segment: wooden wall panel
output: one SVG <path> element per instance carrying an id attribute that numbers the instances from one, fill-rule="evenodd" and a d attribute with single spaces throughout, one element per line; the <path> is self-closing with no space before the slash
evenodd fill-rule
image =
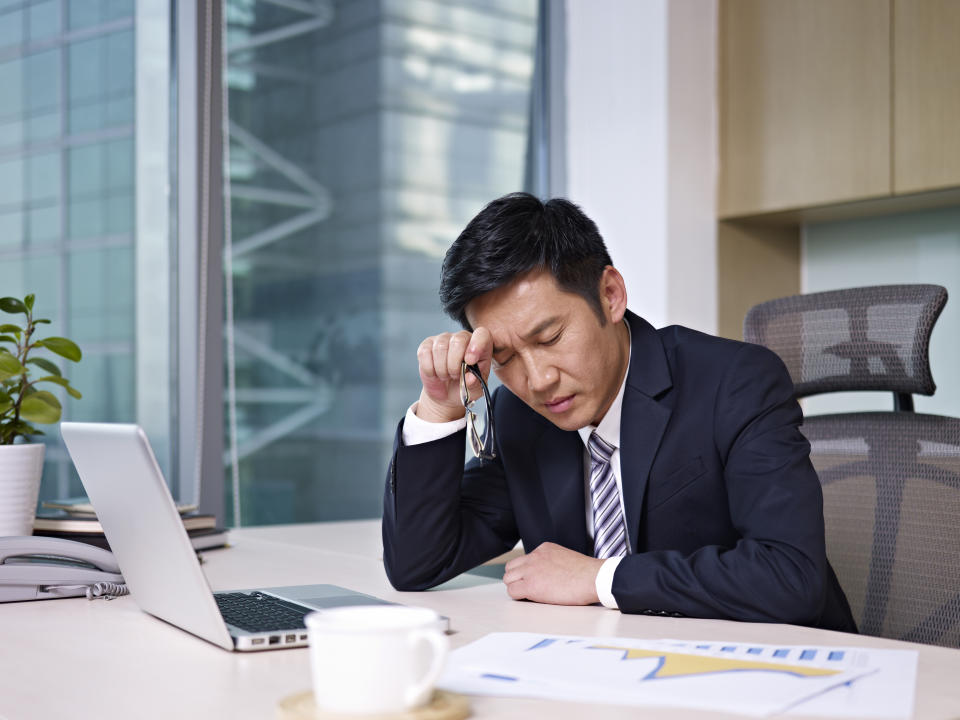
<path id="1" fill-rule="evenodd" d="M 732 217 L 887 195 L 892 191 L 891 171 L 890 3 L 886 0 L 722 0 L 720 7 L 720 125 L 721 167 L 719 216 Z"/>
<path id="2" fill-rule="evenodd" d="M 960 185 L 960 3 L 955 0 L 894 0 L 894 193 L 909 193 Z"/>
<path id="3" fill-rule="evenodd" d="M 717 223 L 718 258 L 718 334 L 723 337 L 743 340 L 743 319 L 752 305 L 772 299 L 800 293 L 800 226 L 779 226 L 751 224 L 728 221 Z"/>

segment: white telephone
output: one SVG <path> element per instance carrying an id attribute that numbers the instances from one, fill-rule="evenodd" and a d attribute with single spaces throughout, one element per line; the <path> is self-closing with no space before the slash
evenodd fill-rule
<path id="1" fill-rule="evenodd" d="M 11 602 L 28 600 L 83 596 L 90 598 L 119 596 L 127 593 L 118 564 L 110 551 L 88 544 L 60 538 L 35 536 L 0 537 L 0 602 Z"/>

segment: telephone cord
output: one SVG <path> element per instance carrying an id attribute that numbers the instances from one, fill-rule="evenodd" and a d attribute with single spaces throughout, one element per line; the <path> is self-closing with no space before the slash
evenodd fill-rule
<path id="1" fill-rule="evenodd" d="M 69 591 L 84 590 L 88 600 L 93 600 L 99 598 L 110 600 L 129 594 L 129 591 L 125 583 L 103 582 L 98 582 L 91 585 L 70 585 L 46 586 L 42 589 L 53 594 L 62 594 Z"/>

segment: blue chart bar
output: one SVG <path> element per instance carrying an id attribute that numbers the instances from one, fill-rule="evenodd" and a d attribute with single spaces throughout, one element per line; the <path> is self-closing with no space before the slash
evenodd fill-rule
<path id="1" fill-rule="evenodd" d="M 708 650 L 712 647 L 709 645 L 697 645 L 696 648 L 699 649 Z"/>
<path id="2" fill-rule="evenodd" d="M 541 640 L 541 641 L 528 648 L 528 650 L 533 650 L 542 648 L 547 647 L 556 642 L 556 639 L 548 639 Z"/>
<path id="3" fill-rule="evenodd" d="M 816 650 L 812 650 L 808 649 L 803 651 L 800 656 L 800 660 L 813 660 L 816 656 Z"/>
<path id="4" fill-rule="evenodd" d="M 721 648 L 721 651 L 728 652 L 732 652 L 736 650 L 736 646 L 725 646 Z"/>
<path id="5" fill-rule="evenodd" d="M 779 649 L 773 652 L 773 656 L 777 658 L 782 658 L 787 657 L 789 653 L 789 649 Z"/>
<path id="6" fill-rule="evenodd" d="M 763 650 L 762 648 L 754 647 L 747 649 L 747 653 L 756 655 L 758 654 L 762 654 Z"/>
<path id="7" fill-rule="evenodd" d="M 833 661 L 839 661 L 843 659 L 844 655 L 844 651 L 831 651 L 828 656 L 828 660 Z"/>

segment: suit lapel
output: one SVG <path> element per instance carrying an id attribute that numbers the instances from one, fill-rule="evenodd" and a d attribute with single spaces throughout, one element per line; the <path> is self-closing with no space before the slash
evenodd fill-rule
<path id="1" fill-rule="evenodd" d="M 631 550 L 637 552 L 641 511 L 651 469 L 671 414 L 670 408 L 655 399 L 672 386 L 669 368 L 661 340 L 655 329 L 647 322 L 628 311 L 627 316 L 631 331 L 631 356 L 621 413 L 620 452 L 621 471 L 627 526 Z"/>
<path id="2" fill-rule="evenodd" d="M 592 549 L 586 529 L 585 491 L 583 469 L 583 444 L 577 433 L 563 431 L 552 425 L 544 430 L 536 445 L 536 462 L 555 534 L 558 543 L 583 554 L 592 554 Z"/>

